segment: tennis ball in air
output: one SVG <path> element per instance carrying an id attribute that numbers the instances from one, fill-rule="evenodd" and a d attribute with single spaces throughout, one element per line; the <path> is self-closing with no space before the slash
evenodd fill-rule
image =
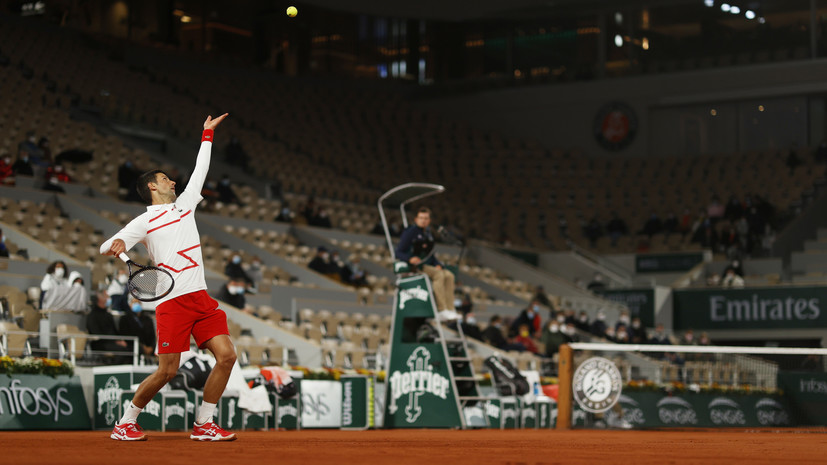
<path id="1" fill-rule="evenodd" d="M 289 6 L 286 11 L 286 14 L 290 17 L 294 17 L 297 15 L 298 11 L 296 7 L 294 6 Z"/>

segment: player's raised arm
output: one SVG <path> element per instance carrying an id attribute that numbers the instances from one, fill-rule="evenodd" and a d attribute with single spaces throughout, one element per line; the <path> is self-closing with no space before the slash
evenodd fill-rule
<path id="1" fill-rule="evenodd" d="M 215 128 L 228 116 L 228 112 L 214 119 L 209 115 L 203 125 L 204 130 L 202 136 L 202 142 L 198 154 L 195 167 L 184 192 L 196 200 L 195 203 L 201 199 L 200 193 L 203 187 L 209 169 L 214 132 Z"/>

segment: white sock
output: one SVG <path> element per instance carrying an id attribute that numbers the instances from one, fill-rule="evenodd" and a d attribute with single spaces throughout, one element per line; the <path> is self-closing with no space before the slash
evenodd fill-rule
<path id="1" fill-rule="evenodd" d="M 142 411 L 143 409 L 136 406 L 131 402 L 130 403 L 121 419 L 118 423 L 120 425 L 129 422 L 135 422 L 138 416 Z"/>
<path id="2" fill-rule="evenodd" d="M 196 418 L 196 424 L 202 425 L 209 421 L 212 421 L 216 405 L 215 403 L 210 403 L 203 401 L 198 411 L 198 415 Z"/>

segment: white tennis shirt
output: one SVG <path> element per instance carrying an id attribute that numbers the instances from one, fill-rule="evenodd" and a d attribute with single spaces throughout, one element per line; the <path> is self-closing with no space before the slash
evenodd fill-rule
<path id="1" fill-rule="evenodd" d="M 105 253 L 110 250 L 112 242 L 116 239 L 124 240 L 127 252 L 138 243 L 144 244 L 154 265 L 169 270 L 175 281 L 172 293 L 156 302 L 159 304 L 179 296 L 201 290 L 207 290 L 205 278 L 200 238 L 194 216 L 195 208 L 203 198 L 200 194 L 209 168 L 211 154 L 212 142 L 203 140 L 198 153 L 195 168 L 184 191 L 174 203 L 148 206 L 147 211 L 131 221 L 126 226 L 100 246 L 100 253 Z"/>

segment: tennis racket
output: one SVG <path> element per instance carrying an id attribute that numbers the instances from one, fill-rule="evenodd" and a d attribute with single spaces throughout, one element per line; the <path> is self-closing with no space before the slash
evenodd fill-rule
<path id="1" fill-rule="evenodd" d="M 168 295 L 172 290 L 174 286 L 174 280 L 171 274 L 166 270 L 152 266 L 143 266 L 132 261 L 125 253 L 121 253 L 118 257 L 128 265 L 129 276 L 127 286 L 131 295 L 140 301 L 147 302 L 156 301 Z"/>

